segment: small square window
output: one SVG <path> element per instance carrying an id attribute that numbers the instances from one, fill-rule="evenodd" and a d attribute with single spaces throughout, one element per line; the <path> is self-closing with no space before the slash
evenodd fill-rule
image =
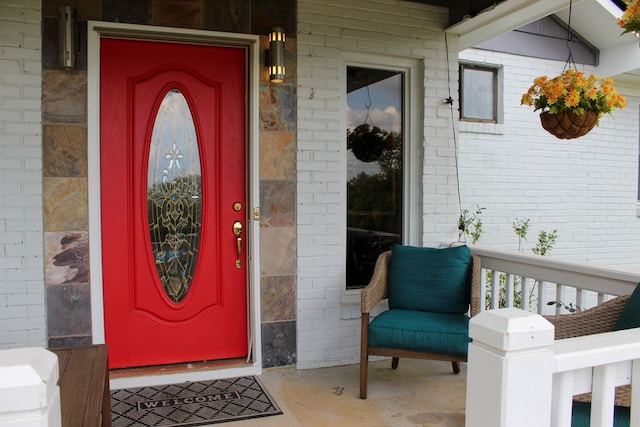
<path id="1" fill-rule="evenodd" d="M 468 64 L 460 64 L 460 119 L 467 121 L 498 123 L 498 68 L 479 66 Z"/>

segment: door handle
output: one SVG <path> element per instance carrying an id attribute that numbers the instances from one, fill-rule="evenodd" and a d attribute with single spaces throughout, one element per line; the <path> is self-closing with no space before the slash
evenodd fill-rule
<path id="1" fill-rule="evenodd" d="M 239 270 L 242 266 L 241 260 L 242 248 L 242 238 L 243 226 L 240 221 L 235 221 L 233 225 L 233 232 L 236 237 L 237 253 L 237 257 L 235 265 Z"/>

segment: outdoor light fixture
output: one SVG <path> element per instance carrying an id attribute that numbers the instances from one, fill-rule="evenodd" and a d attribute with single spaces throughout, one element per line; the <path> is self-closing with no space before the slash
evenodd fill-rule
<path id="1" fill-rule="evenodd" d="M 74 8 L 67 6 L 58 8 L 59 51 L 59 64 L 62 69 L 75 69 L 77 60 L 77 49 L 76 12 Z"/>
<path id="2" fill-rule="evenodd" d="M 286 75 L 285 58 L 285 42 L 286 36 L 283 28 L 275 26 L 269 34 L 270 56 L 270 60 L 268 68 L 269 72 L 269 78 L 271 83 L 284 83 Z"/>

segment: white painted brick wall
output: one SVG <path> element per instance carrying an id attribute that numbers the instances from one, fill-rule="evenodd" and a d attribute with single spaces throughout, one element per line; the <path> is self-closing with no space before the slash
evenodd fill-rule
<path id="1" fill-rule="evenodd" d="M 343 112 L 340 106 L 345 103 L 339 83 L 342 76 L 341 56 L 346 52 L 363 52 L 424 59 L 423 143 L 421 181 L 423 195 L 421 243 L 429 246 L 457 238 L 456 222 L 459 210 L 455 170 L 456 160 L 452 126 L 458 131 L 461 200 L 463 208 L 487 207 L 483 215 L 484 231 L 480 244 L 517 251 L 517 239 L 511 227 L 516 218 L 530 218 L 531 226 L 524 247 L 527 252 L 536 242 L 539 230 L 558 229 L 559 239 L 551 255 L 595 263 L 640 268 L 640 219 L 637 206 L 638 156 L 638 110 L 640 91 L 617 87 L 627 97 L 628 107 L 602 119 L 600 126 L 583 138 L 566 141 L 557 140 L 540 127 L 538 114 L 531 108 L 520 106 L 520 98 L 537 75 L 546 74 L 552 76 L 562 71 L 563 63 L 470 49 L 460 54 L 461 59 L 503 66 L 504 124 L 475 124 L 458 122 L 458 103 L 456 38 L 448 39 L 450 55 L 446 55 L 443 27 L 447 16 L 438 9 L 405 2 L 301 0 L 298 5 L 298 299 L 298 368 L 309 368 L 357 362 L 359 353 L 359 326 L 357 298 L 344 296 L 345 222 L 345 160 Z M 455 101 L 453 111 L 441 102 L 451 94 Z"/>
<path id="2" fill-rule="evenodd" d="M 8 348 L 46 345 L 43 266 L 42 177 L 41 72 L 41 0 L 0 0 L 0 348 Z"/>
<path id="3" fill-rule="evenodd" d="M 517 238 L 511 229 L 515 218 L 530 218 L 530 229 L 524 246 L 527 252 L 535 245 L 539 231 L 557 229 L 559 237 L 551 256 L 600 264 L 640 269 L 640 219 L 637 208 L 639 103 L 638 88 L 631 89 L 617 83 L 617 90 L 627 97 L 627 107 L 601 119 L 600 125 L 583 138 L 569 140 L 556 139 L 541 128 L 538 113 L 533 113 L 533 108 L 520 105 L 520 97 L 530 86 L 534 78 L 540 75 L 555 76 L 563 70 L 564 63 L 471 49 L 460 53 L 460 59 L 503 67 L 504 107 L 504 123 L 499 126 L 500 132 L 492 132 L 495 126 L 460 123 L 460 164 L 463 207 L 474 209 L 476 204 L 487 208 L 483 214 L 484 232 L 478 244 L 517 251 Z M 596 71 L 591 67 L 577 65 L 579 69 L 589 74 Z"/>
<path id="4" fill-rule="evenodd" d="M 425 195 L 422 210 L 423 234 L 416 239 L 430 245 L 456 237 L 454 226 L 457 217 L 455 180 L 445 178 L 456 175 L 450 115 L 442 102 L 449 94 L 447 82 L 447 59 L 443 29 L 448 17 L 443 9 L 401 1 L 349 0 L 299 0 L 298 5 L 298 101 L 298 178 L 297 211 L 298 243 L 298 368 L 310 368 L 358 362 L 359 355 L 360 319 L 353 319 L 353 306 L 340 306 L 345 287 L 346 217 L 346 159 L 344 117 L 345 98 L 340 83 L 346 71 L 342 64 L 342 56 L 352 52 L 377 54 L 400 58 L 423 60 L 425 95 L 419 105 L 424 108 L 424 117 L 420 116 L 427 143 L 420 163 Z M 452 65 L 452 80 L 457 81 L 457 54 L 451 54 L 449 60 Z M 456 40 L 449 39 L 450 52 L 455 52 Z"/>

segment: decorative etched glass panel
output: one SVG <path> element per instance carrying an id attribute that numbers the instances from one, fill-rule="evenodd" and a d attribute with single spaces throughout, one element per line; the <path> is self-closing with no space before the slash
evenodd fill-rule
<path id="1" fill-rule="evenodd" d="M 157 274 L 168 297 L 175 302 L 181 302 L 187 294 L 192 281 L 197 260 L 201 222 L 201 172 L 197 138 L 192 114 L 183 94 L 178 89 L 171 89 L 164 97 L 155 119 L 150 146 L 148 170 L 148 217 L 151 246 L 154 255 Z"/>

